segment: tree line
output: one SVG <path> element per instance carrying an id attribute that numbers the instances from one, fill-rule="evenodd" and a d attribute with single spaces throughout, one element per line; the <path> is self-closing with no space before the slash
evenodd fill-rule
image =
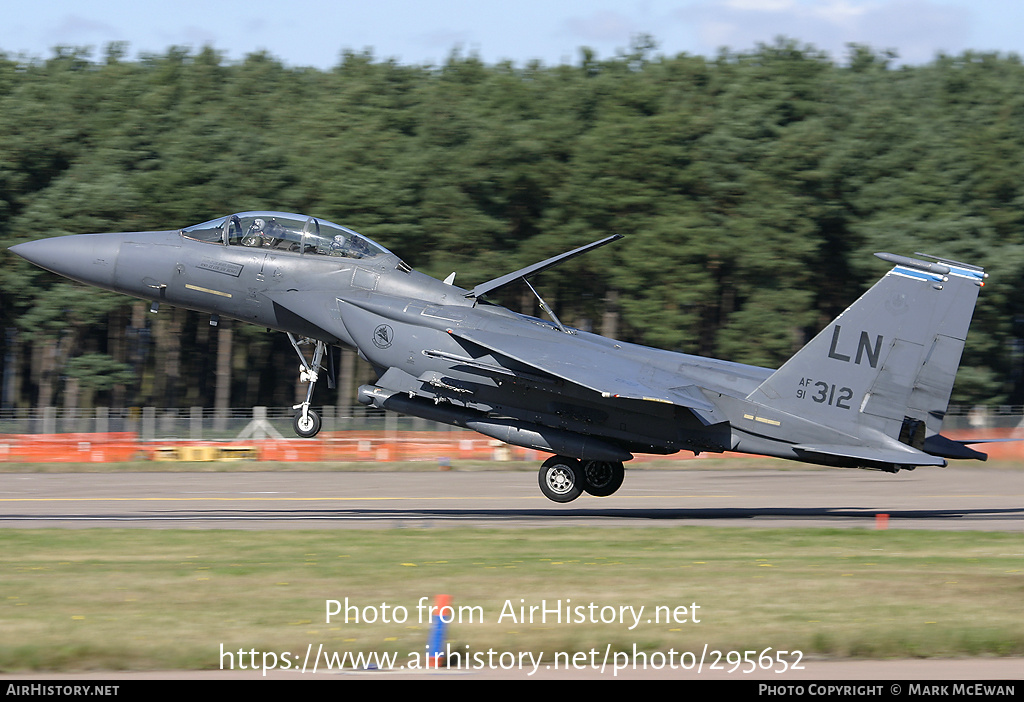
<path id="1" fill-rule="evenodd" d="M 309 214 L 353 227 L 437 278 L 455 271 L 463 288 L 615 232 L 627 238 L 540 275 L 535 282 L 564 322 L 623 340 L 776 368 L 886 271 L 874 251 L 933 254 L 983 266 L 992 276 L 983 288 L 954 393 L 955 403 L 1024 404 L 1024 184 L 1024 68 L 1017 56 L 971 52 L 904 67 L 891 54 L 853 45 L 842 62 L 792 39 L 706 57 L 661 55 L 650 37 L 638 37 L 627 51 L 603 60 L 584 48 L 575 65 L 487 63 L 455 51 L 441 66 L 411 66 L 346 51 L 332 70 L 289 67 L 264 52 L 229 63 L 213 48 L 181 49 L 128 61 L 125 45 L 112 44 L 97 58 L 85 49 L 61 47 L 46 61 L 0 56 L 0 245 L 71 233 L 175 229 L 237 211 L 271 209 Z M 241 324 L 210 327 L 207 317 L 179 309 L 148 314 L 149 304 L 71 284 L 5 253 L 0 272 L 4 407 L 292 405 L 295 401 L 297 358 L 284 336 Z M 352 384 L 368 374 L 348 356 L 345 390 L 321 402 L 350 404 Z M 500 302 L 536 314 L 534 296 L 512 289 Z"/>

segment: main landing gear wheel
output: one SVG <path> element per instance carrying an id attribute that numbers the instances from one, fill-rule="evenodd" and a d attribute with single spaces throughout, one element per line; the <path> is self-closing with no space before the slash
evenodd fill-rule
<path id="1" fill-rule="evenodd" d="M 585 461 L 582 465 L 583 488 L 588 494 L 598 497 L 610 496 L 620 488 L 624 479 L 624 467 L 621 462 Z"/>
<path id="2" fill-rule="evenodd" d="M 579 497 L 583 490 L 582 469 L 579 461 L 575 459 L 561 456 L 554 456 L 543 462 L 538 475 L 539 485 L 543 495 L 554 502 L 563 503 L 568 503 Z"/>
<path id="3" fill-rule="evenodd" d="M 296 414 L 293 421 L 293 428 L 297 435 L 303 438 L 311 438 L 319 432 L 322 424 L 321 419 L 318 414 L 313 409 L 309 409 L 304 412 L 301 411 Z"/>

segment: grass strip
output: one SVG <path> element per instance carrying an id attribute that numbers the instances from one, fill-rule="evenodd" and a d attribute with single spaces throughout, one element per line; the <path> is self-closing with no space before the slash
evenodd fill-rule
<path id="1" fill-rule="evenodd" d="M 553 529 L 401 529 L 368 531 L 84 530 L 0 530 L 0 670 L 206 669 L 219 667 L 221 651 L 288 652 L 300 658 L 310 645 L 329 651 L 391 651 L 403 656 L 423 651 L 431 629 L 418 605 L 440 593 L 451 595 L 456 620 L 448 626 L 448 639 L 456 650 L 552 653 L 598 650 L 699 652 L 705 644 L 717 650 L 798 650 L 808 657 L 891 658 L 1024 655 L 1024 536 L 1002 533 L 809 529 L 725 529 L 704 527 L 596 529 L 561 527 Z M 356 607 L 326 622 L 328 599 Z"/>

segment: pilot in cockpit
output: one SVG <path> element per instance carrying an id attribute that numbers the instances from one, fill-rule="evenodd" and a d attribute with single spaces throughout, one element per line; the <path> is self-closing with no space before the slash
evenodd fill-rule
<path id="1" fill-rule="evenodd" d="M 266 227 L 265 219 L 258 218 L 253 221 L 241 242 L 243 246 L 252 247 L 261 247 L 268 243 L 265 239 L 264 231 Z"/>
<path id="2" fill-rule="evenodd" d="M 346 256 L 347 246 L 346 238 L 342 235 L 335 235 L 329 247 L 329 255 L 334 256 Z"/>
<path id="3" fill-rule="evenodd" d="M 245 246 L 254 247 L 274 246 L 283 238 L 286 231 L 283 226 L 272 219 L 268 224 L 263 218 L 258 218 L 253 221 L 241 243 Z"/>

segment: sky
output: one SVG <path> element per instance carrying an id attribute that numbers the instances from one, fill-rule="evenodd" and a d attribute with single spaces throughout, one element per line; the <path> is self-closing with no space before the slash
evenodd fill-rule
<path id="1" fill-rule="evenodd" d="M 536 59 L 546 65 L 579 64 L 582 46 L 596 51 L 598 58 L 610 58 L 628 49 L 633 38 L 644 33 L 654 38 L 658 53 L 715 56 L 723 46 L 741 52 L 784 36 L 827 52 L 837 63 L 846 59 L 848 43 L 866 44 L 876 50 L 895 50 L 899 63 L 924 64 L 940 53 L 955 54 L 968 50 L 1024 54 L 1024 0 L 523 0 L 497 2 L 490 0 L 106 0 L 48 0 L 18 4 L 5 0 L 0 11 L 0 51 L 12 58 L 47 59 L 57 46 L 90 47 L 97 61 L 111 42 L 128 42 L 127 58 L 163 52 L 175 45 L 197 50 L 210 45 L 231 62 L 257 51 L 266 51 L 289 66 L 328 69 L 338 64 L 343 51 L 370 51 L 377 60 L 392 59 L 402 64 L 440 65 L 456 50 L 491 64 L 508 60 L 521 67 Z"/>

